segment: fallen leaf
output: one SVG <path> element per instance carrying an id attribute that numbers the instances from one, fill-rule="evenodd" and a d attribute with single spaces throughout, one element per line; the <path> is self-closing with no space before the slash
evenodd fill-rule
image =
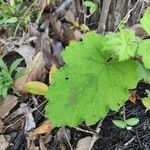
<path id="1" fill-rule="evenodd" d="M 47 150 L 46 145 L 45 147 L 44 142 L 42 136 L 40 136 L 39 142 L 39 146 L 41 150 Z"/>
<path id="2" fill-rule="evenodd" d="M 47 35 L 49 34 L 43 33 L 41 39 L 41 49 L 43 53 L 43 57 L 47 68 L 49 68 L 54 60 L 51 50 L 51 42 L 52 42 L 49 36 Z"/>
<path id="3" fill-rule="evenodd" d="M 128 98 L 132 103 L 136 104 L 136 91 L 130 91 L 129 93 L 129 97 Z"/>
<path id="4" fill-rule="evenodd" d="M 35 23 L 29 23 L 28 27 L 28 31 L 29 37 L 36 37 L 36 38 L 33 42 L 35 45 L 35 49 L 40 50 L 41 46 L 41 38 L 42 34 L 38 31 L 38 25 Z"/>
<path id="5" fill-rule="evenodd" d="M 130 28 L 134 31 L 135 35 L 141 38 L 143 38 L 148 35 L 147 34 L 146 32 L 140 24 L 136 24 L 134 25 Z"/>
<path id="6" fill-rule="evenodd" d="M 84 138 L 83 138 L 78 141 L 76 150 L 89 150 L 91 141 L 92 139 L 93 138 L 89 136 Z"/>
<path id="7" fill-rule="evenodd" d="M 24 87 L 26 83 L 27 82 L 31 81 L 35 81 L 42 80 L 43 76 L 46 72 L 45 65 L 45 63 L 43 59 L 43 55 L 42 52 L 38 52 L 35 56 L 32 63 L 28 65 L 26 69 L 26 73 L 21 77 L 17 79 L 14 81 L 14 85 L 17 91 L 22 93 L 26 93 L 26 89 L 25 91 Z"/>
<path id="8" fill-rule="evenodd" d="M 67 144 L 68 143 L 67 139 L 68 140 L 70 141 L 71 139 L 71 135 L 70 130 L 65 127 L 63 127 L 59 129 L 56 135 L 58 141 L 61 143 Z"/>
<path id="9" fill-rule="evenodd" d="M 4 99 L 0 101 L 0 116 L 1 118 L 5 118 L 9 113 L 12 108 L 18 103 L 18 98 L 15 96 L 11 95 L 7 95 Z"/>
<path id="10" fill-rule="evenodd" d="M 82 38 L 82 34 L 79 30 L 75 30 L 74 33 L 74 40 L 78 41 Z"/>
<path id="11" fill-rule="evenodd" d="M 3 130 L 4 124 L 0 118 L 0 134 Z"/>
<path id="12" fill-rule="evenodd" d="M 45 95 L 46 91 L 47 93 L 48 88 L 49 87 L 45 84 L 41 82 L 35 81 L 29 81 L 31 82 L 27 82 L 25 85 L 25 89 L 27 93 L 28 92 L 32 94 L 41 95 Z"/>
<path id="13" fill-rule="evenodd" d="M 81 24 L 80 27 L 81 30 L 85 32 L 88 31 L 90 31 L 89 27 L 85 24 Z"/>
<path id="14" fill-rule="evenodd" d="M 142 99 L 142 102 L 145 107 L 149 110 L 150 110 L 150 98 L 146 98 L 146 97 Z"/>
<path id="15" fill-rule="evenodd" d="M 65 16 L 65 18 L 68 22 L 73 23 L 75 22 L 75 16 L 73 11 L 69 9 L 66 13 Z"/>
<path id="16" fill-rule="evenodd" d="M 35 136 L 42 134 L 50 133 L 53 128 L 51 122 L 48 120 L 44 121 L 41 125 L 41 126 L 38 127 L 34 130 L 30 132 L 30 135 Z"/>
<path id="17" fill-rule="evenodd" d="M 35 54 L 35 49 L 32 47 L 28 45 L 23 45 L 18 48 L 14 50 L 14 51 L 18 53 L 25 59 L 26 65 L 30 65 L 28 64 L 32 63 L 33 58 Z"/>
<path id="18" fill-rule="evenodd" d="M 32 114 L 32 110 L 31 112 L 30 108 L 28 108 L 26 114 L 26 118 L 25 129 L 25 133 L 31 130 L 32 129 L 34 129 L 36 125 L 35 124 L 34 118 Z"/>
<path id="19" fill-rule="evenodd" d="M 51 16 L 50 21 L 50 22 L 53 32 L 54 30 L 54 34 L 55 32 L 60 41 L 62 41 L 64 32 L 64 29 L 63 29 L 61 21 L 60 21 L 56 15 L 55 16 Z"/>
<path id="20" fill-rule="evenodd" d="M 64 49 L 64 48 L 61 42 L 57 41 L 53 41 L 51 45 L 53 51 L 54 61 L 52 64 L 56 64 L 57 67 L 59 67 L 63 65 L 64 63 L 62 58 L 61 53 Z"/>
<path id="21" fill-rule="evenodd" d="M 34 128 L 35 128 L 35 123 L 32 113 L 34 109 L 34 108 L 29 107 L 26 103 L 21 103 L 19 108 L 14 112 L 13 111 L 14 115 L 14 116 L 21 115 L 25 115 L 25 126 L 24 133 L 28 132 L 29 131 Z"/>
<path id="22" fill-rule="evenodd" d="M 52 66 L 49 72 L 49 83 L 52 84 L 52 77 L 53 75 L 58 69 L 55 64 L 53 65 Z"/>
<path id="23" fill-rule="evenodd" d="M 6 149 L 9 145 L 9 143 L 2 134 L 1 136 L 0 134 L 0 150 L 6 150 Z"/>

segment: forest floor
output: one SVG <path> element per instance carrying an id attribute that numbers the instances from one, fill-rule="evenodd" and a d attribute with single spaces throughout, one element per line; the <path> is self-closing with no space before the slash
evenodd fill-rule
<path id="1" fill-rule="evenodd" d="M 29 72 L 18 79 L 14 80 L 14 87 L 17 92 L 15 92 L 11 89 L 8 90 L 5 98 L 0 97 L 0 150 L 47 150 L 91 150 L 150 150 L 150 111 L 145 109 L 141 101 L 143 97 L 147 96 L 146 90 L 150 90 L 150 85 L 143 82 L 138 83 L 137 87 L 133 91 L 134 94 L 130 95 L 129 100 L 127 100 L 124 106 L 117 112 L 110 111 L 106 117 L 99 122 L 92 126 L 86 126 L 84 123 L 75 128 L 65 127 L 52 129 L 51 125 L 45 116 L 45 111 L 44 109 L 47 102 L 44 96 L 39 96 L 27 93 L 23 88 L 26 82 L 31 81 L 40 81 L 47 84 L 51 84 L 52 67 L 60 68 L 64 63 L 61 56 L 61 53 L 69 43 L 72 40 L 80 40 L 84 34 L 90 30 L 86 24 L 79 24 L 75 17 L 74 13 L 71 7 L 67 8 L 62 14 L 62 6 L 58 3 L 57 5 L 45 3 L 42 6 L 41 2 L 32 9 L 32 14 L 39 12 L 38 14 L 39 18 L 29 18 L 33 19 L 25 25 L 24 22 L 25 17 L 30 17 L 28 13 L 23 14 L 24 19 L 20 21 L 16 23 L 15 20 L 9 20 L 8 24 L 6 23 L 0 26 L 0 53 L 3 60 L 8 67 L 16 60 L 20 58 L 23 59 L 19 65 L 18 70 L 24 68 L 32 68 Z M 138 124 L 130 128 L 122 129 L 114 125 L 112 121 L 115 119 L 131 118 L 134 117 L 140 119 Z M 12 75 L 14 79 L 16 72 L 14 71 Z M 98 27 L 94 27 L 95 31 Z M 31 11 L 30 9 L 25 12 Z"/>

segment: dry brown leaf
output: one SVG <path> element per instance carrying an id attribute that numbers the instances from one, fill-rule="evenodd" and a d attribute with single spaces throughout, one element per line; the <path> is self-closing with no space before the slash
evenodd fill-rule
<path id="1" fill-rule="evenodd" d="M 40 50 L 41 46 L 41 38 L 42 34 L 36 29 L 38 29 L 38 25 L 35 23 L 29 23 L 28 28 L 28 32 L 30 37 L 36 37 L 36 40 L 32 41 L 35 43 L 35 49 Z"/>
<path id="2" fill-rule="evenodd" d="M 52 27 L 52 29 L 54 32 L 58 37 L 60 41 L 62 41 L 64 32 L 64 30 L 62 26 L 62 22 L 61 24 L 60 20 L 58 20 L 57 16 L 51 16 L 50 21 L 50 23 Z"/>
<path id="3" fill-rule="evenodd" d="M 0 134 L 3 130 L 4 124 L 0 118 Z"/>
<path id="4" fill-rule="evenodd" d="M 74 33 L 74 40 L 78 41 L 82 38 L 82 34 L 79 30 L 75 30 Z"/>
<path id="5" fill-rule="evenodd" d="M 49 82 L 51 85 L 53 81 L 52 80 L 52 76 L 58 69 L 55 64 L 53 65 L 52 66 L 49 72 Z"/>
<path id="6" fill-rule="evenodd" d="M 38 52 L 35 56 L 32 63 L 27 66 L 27 69 L 25 75 L 24 75 L 21 77 L 15 80 L 14 84 L 17 91 L 22 93 L 26 93 L 25 88 L 24 90 L 25 83 L 31 81 L 35 81 L 42 80 L 43 76 L 44 74 L 45 76 L 46 71 L 45 67 L 45 63 L 43 59 L 43 55 L 42 52 Z"/>
<path id="7" fill-rule="evenodd" d="M 30 135 L 34 136 L 42 134 L 50 133 L 53 128 L 51 122 L 48 120 L 47 120 L 43 122 L 41 126 L 40 126 L 34 130 L 30 132 Z"/>
<path id="8" fill-rule="evenodd" d="M 41 135 L 39 141 L 39 146 L 41 150 L 47 150 L 46 146 L 44 145 L 44 141 Z"/>
<path id="9" fill-rule="evenodd" d="M 89 136 L 84 138 L 83 138 L 79 140 L 77 146 L 76 150 L 89 150 L 91 141 L 92 139 L 93 138 Z"/>
<path id="10" fill-rule="evenodd" d="M 56 64 L 57 68 L 58 67 L 62 66 L 64 62 L 63 61 L 61 54 L 61 53 L 64 49 L 62 43 L 58 41 L 53 41 L 51 45 L 53 52 L 54 59 L 54 63 L 51 64 Z"/>
<path id="11" fill-rule="evenodd" d="M 31 64 L 34 56 L 35 54 L 35 49 L 32 47 L 28 45 L 23 45 L 18 48 L 13 51 L 15 51 L 21 55 L 25 60 L 26 64 L 27 65 Z"/>
<path id="12" fill-rule="evenodd" d="M 43 33 L 41 39 L 41 49 L 43 53 L 43 57 L 47 68 L 49 68 L 54 60 L 54 58 L 51 51 L 51 43 L 52 41 L 48 35 L 49 34 Z"/>
<path id="13" fill-rule="evenodd" d="M 6 150 L 6 149 L 9 145 L 9 143 L 2 134 L 1 136 L 0 134 L 0 150 Z"/>
<path id="14" fill-rule="evenodd" d="M 0 118 L 4 118 L 8 115 L 10 111 L 18 102 L 18 98 L 15 96 L 11 95 L 7 95 L 4 99 L 0 101 Z"/>
<path id="15" fill-rule="evenodd" d="M 75 16 L 73 11 L 69 9 L 66 13 L 65 15 L 65 19 L 69 22 L 71 23 L 75 22 Z"/>
<path id="16" fill-rule="evenodd" d="M 128 98 L 131 102 L 136 104 L 136 91 L 130 91 L 129 93 L 129 97 Z"/>
<path id="17" fill-rule="evenodd" d="M 134 25 L 130 28 L 134 31 L 135 35 L 141 38 L 143 38 L 148 35 L 147 34 L 146 32 L 140 24 L 136 24 Z"/>

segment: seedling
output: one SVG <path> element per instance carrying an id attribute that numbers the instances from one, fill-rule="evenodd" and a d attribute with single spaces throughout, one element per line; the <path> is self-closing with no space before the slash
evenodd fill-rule
<path id="1" fill-rule="evenodd" d="M 122 129 L 123 129 L 127 128 L 125 129 L 130 130 L 132 129 L 132 126 L 134 126 L 138 124 L 139 123 L 139 119 L 135 118 L 130 118 L 126 120 L 113 120 L 112 122 L 118 127 Z"/>
<path id="2" fill-rule="evenodd" d="M 15 70 L 22 60 L 23 59 L 18 59 L 12 63 L 12 65 L 8 68 L 4 62 L 0 56 L 0 89 L 1 93 L 0 91 L 0 96 L 6 97 L 9 89 L 13 89 L 14 93 L 15 91 L 13 84 L 13 80 L 12 75 L 13 71 L 15 71 Z"/>

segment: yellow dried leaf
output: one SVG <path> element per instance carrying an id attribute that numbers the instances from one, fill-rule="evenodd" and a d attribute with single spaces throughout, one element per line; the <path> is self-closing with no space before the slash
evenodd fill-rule
<path id="1" fill-rule="evenodd" d="M 43 54 L 42 52 L 38 52 L 35 56 L 31 64 L 28 64 L 26 68 L 26 73 L 22 76 L 18 78 L 14 81 L 14 85 L 17 92 L 22 93 L 26 93 L 25 89 L 24 88 L 26 83 L 32 81 L 41 80 L 46 73 L 45 64 L 45 62 L 43 58 Z"/>
<path id="2" fill-rule="evenodd" d="M 77 21 L 75 21 L 72 23 L 74 27 L 79 27 L 79 22 Z"/>
<path id="3" fill-rule="evenodd" d="M 89 27 L 85 24 L 81 24 L 80 27 L 81 30 L 86 31 L 90 31 Z"/>
<path id="4" fill-rule="evenodd" d="M 145 107 L 149 110 L 150 110 L 150 98 L 146 98 L 146 97 L 142 99 L 142 102 Z"/>
<path id="5" fill-rule="evenodd" d="M 48 88 L 49 87 L 45 84 L 41 82 L 37 81 L 31 81 L 26 83 L 24 88 L 26 91 L 27 92 L 31 93 L 32 94 L 41 95 L 45 95 L 46 91 L 47 93 Z"/>
<path id="6" fill-rule="evenodd" d="M 52 84 L 52 76 L 58 69 L 55 64 L 53 65 L 52 66 L 49 72 L 49 83 Z"/>

